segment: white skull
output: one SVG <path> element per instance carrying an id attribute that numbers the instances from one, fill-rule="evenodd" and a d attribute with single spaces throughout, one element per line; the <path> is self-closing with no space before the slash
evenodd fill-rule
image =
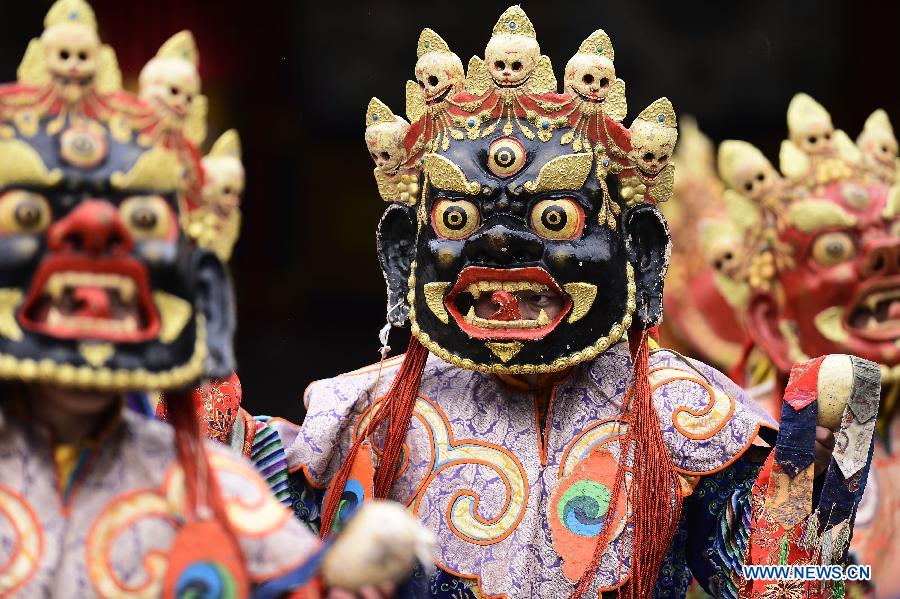
<path id="1" fill-rule="evenodd" d="M 448 88 L 457 89 L 462 87 L 465 77 L 462 63 L 458 56 L 451 53 L 429 52 L 422 55 L 418 60 L 415 66 L 415 76 L 417 81 L 422 88 L 427 101 L 431 101 L 445 92 Z"/>
<path id="2" fill-rule="evenodd" d="M 366 145 L 377 167 L 382 171 L 389 174 L 395 173 L 398 168 L 407 158 L 404 143 L 404 139 L 409 129 L 409 124 L 404 120 L 398 117 L 393 121 L 380 123 L 367 127 L 365 134 Z"/>
<path id="3" fill-rule="evenodd" d="M 565 74 L 565 85 L 573 90 L 578 94 L 587 99 L 598 101 L 605 99 L 615 78 L 615 71 L 613 62 L 606 57 L 598 54 L 578 53 L 573 56 L 566 65 Z"/>
<path id="4" fill-rule="evenodd" d="M 494 36 L 490 39 L 485 50 L 485 62 L 494 81 L 501 86 L 510 86 L 520 84 L 532 73 L 540 57 L 540 49 L 537 41 L 533 38 L 522 35 L 503 34 Z"/>
<path id="5" fill-rule="evenodd" d="M 643 171 L 654 176 L 663 169 L 671 156 L 677 137 L 676 129 L 638 118 L 632 124 L 630 129 L 632 149 L 629 155 L 632 161 Z"/>
<path id="6" fill-rule="evenodd" d="M 195 65 L 190 61 L 178 58 L 161 58 L 157 57 L 149 61 L 142 70 L 139 77 L 140 97 L 166 112 L 168 116 L 180 121 L 186 118 L 194 100 L 200 92 L 201 84 L 199 74 Z"/>
<path id="7" fill-rule="evenodd" d="M 97 69 L 97 60 L 101 45 L 96 33 L 90 28 L 78 23 L 60 23 L 49 28 L 42 34 L 41 41 L 47 66 L 51 73 L 58 77 L 69 80 L 85 80 L 95 76 Z"/>
<path id="8" fill-rule="evenodd" d="M 733 168 L 733 172 L 723 173 L 723 177 L 728 186 L 746 197 L 756 200 L 761 200 L 771 193 L 776 186 L 779 176 L 770 162 L 763 155 L 747 154 L 743 160 Z"/>
<path id="9" fill-rule="evenodd" d="M 823 154 L 828 153 L 834 150 L 834 129 L 829 118 L 816 115 L 808 115 L 800 127 L 795 131 L 791 131 L 790 138 L 795 144 L 799 148 L 808 154 Z"/>
<path id="10" fill-rule="evenodd" d="M 712 248 L 710 254 L 707 258 L 714 269 L 729 278 L 736 278 L 740 270 L 740 263 L 736 254 L 734 245 L 722 243 L 722 245 Z"/>
<path id="11" fill-rule="evenodd" d="M 245 183 L 245 172 L 240 159 L 232 156 L 207 156 L 202 159 L 205 178 L 201 192 L 203 203 L 213 209 L 220 218 L 227 219 L 238 208 Z"/>
<path id="12" fill-rule="evenodd" d="M 699 235 L 701 244 L 701 251 L 704 258 L 717 272 L 729 278 L 737 280 L 741 271 L 741 257 L 738 253 L 743 241 L 741 234 L 734 228 L 730 222 L 717 219 L 704 219 L 698 225 L 697 231 Z"/>
<path id="13" fill-rule="evenodd" d="M 871 129 L 863 131 L 860 135 L 857 142 L 862 151 L 867 163 L 877 165 L 884 167 L 893 167 L 898 154 L 898 143 L 896 138 L 888 131 L 881 129 Z"/>

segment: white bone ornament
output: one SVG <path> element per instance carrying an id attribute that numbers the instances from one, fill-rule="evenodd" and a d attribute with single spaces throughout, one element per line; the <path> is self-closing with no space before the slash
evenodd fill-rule
<path id="1" fill-rule="evenodd" d="M 435 542 L 434 535 L 415 520 L 413 516 L 399 504 L 388 501 L 373 501 L 362 506 L 359 511 L 349 522 L 325 557 L 322 568 L 323 581 L 327 587 L 356 592 L 368 586 L 400 582 L 409 576 L 417 563 L 427 568 L 433 564 L 432 555 Z"/>
<path id="2" fill-rule="evenodd" d="M 826 356 L 821 365 L 817 383 L 818 401 L 818 413 L 817 424 L 836 432 L 840 427 L 843 414 L 851 393 L 854 379 L 853 365 L 848 355 L 834 354 Z"/>

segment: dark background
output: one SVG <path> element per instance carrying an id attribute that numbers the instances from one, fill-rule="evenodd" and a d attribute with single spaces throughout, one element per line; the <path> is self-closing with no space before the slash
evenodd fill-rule
<path id="1" fill-rule="evenodd" d="M 435 29 L 464 62 L 483 51 L 495 21 L 508 4 L 489 0 L 417 3 L 328 1 L 220 0 L 214 2 L 93 0 L 102 39 L 115 48 L 128 86 L 133 89 L 140 68 L 169 36 L 186 27 L 194 32 L 200 49 L 204 91 L 210 98 L 210 133 L 206 148 L 227 127 L 240 130 L 248 175 L 242 235 L 232 261 L 239 308 L 238 356 L 246 406 L 252 413 L 269 413 L 296 419 L 303 415 L 299 397 L 309 381 L 358 367 L 377 359 L 377 333 L 384 322 L 384 289 L 375 254 L 374 230 L 384 205 L 377 193 L 363 139 L 365 107 L 375 94 L 401 115 L 404 111 L 404 82 L 413 76 L 417 38 L 423 26 Z M 900 46 L 897 42 L 900 2 L 796 0 L 739 2 L 621 1 L 522 2 L 534 24 L 543 53 L 550 55 L 558 78 L 583 39 L 602 26 L 615 46 L 617 75 L 626 81 L 630 120 L 659 95 L 671 98 L 679 114 L 692 113 L 716 141 L 733 136 L 755 142 L 775 163 L 779 141 L 786 135 L 785 110 L 794 92 L 807 91 L 827 107 L 836 125 L 855 138 L 869 112 L 882 106 L 900 126 Z M 0 4 L 0 81 L 11 81 L 29 39 L 39 35 L 50 0 L 3 0 Z M 405 347 L 406 337 L 396 330 L 391 337 L 395 352 Z"/>

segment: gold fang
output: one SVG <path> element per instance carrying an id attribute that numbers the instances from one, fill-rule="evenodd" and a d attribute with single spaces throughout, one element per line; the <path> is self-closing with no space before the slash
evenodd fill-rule
<path id="1" fill-rule="evenodd" d="M 444 324 L 448 324 L 449 320 L 449 316 L 443 302 L 444 298 L 444 294 L 449 284 L 448 282 L 433 282 L 424 284 L 424 295 L 426 303 L 429 308 L 440 321 Z"/>
<path id="2" fill-rule="evenodd" d="M 469 182 L 460 167 L 448 159 L 437 154 L 431 153 L 424 156 L 424 170 L 432 185 L 443 190 L 472 195 L 477 194 L 481 188 L 479 182 Z"/>
<path id="3" fill-rule="evenodd" d="M 110 176 L 110 182 L 115 189 L 121 191 L 145 191 L 172 192 L 179 191 L 184 185 L 184 171 L 178 159 L 174 153 L 162 147 L 157 146 L 141 155 L 127 173 L 115 172 Z"/>
<path id="4" fill-rule="evenodd" d="M 105 343 L 85 342 L 78 345 L 79 352 L 88 364 L 96 368 L 103 366 L 113 354 L 115 350 L 113 343 Z"/>
<path id="5" fill-rule="evenodd" d="M 818 332 L 824 337 L 830 341 L 837 343 L 844 343 L 848 341 L 849 335 L 842 325 L 843 315 L 844 309 L 839 306 L 832 306 L 822 311 L 814 317 L 814 324 Z"/>
<path id="6" fill-rule="evenodd" d="M 627 299 L 625 313 L 620 321 L 612 325 L 607 334 L 599 338 L 591 345 L 579 351 L 556 359 L 549 363 L 504 365 L 499 363 L 483 364 L 454 354 L 431 339 L 428 333 L 422 331 L 416 319 L 415 301 L 416 287 L 415 275 L 411 273 L 408 282 L 409 291 L 407 295 L 410 306 L 409 319 L 411 323 L 411 333 L 418 338 L 420 342 L 439 358 L 461 368 L 478 371 L 487 374 L 542 374 L 560 371 L 593 358 L 602 353 L 621 340 L 632 323 L 632 316 L 636 308 L 636 282 L 632 265 L 626 261 Z M 415 273 L 415 261 L 410 270 Z M 900 374 L 900 364 L 895 368 Z"/>
<path id="7" fill-rule="evenodd" d="M 581 319 L 591 308 L 597 294 L 597 286 L 592 284 L 580 282 L 568 283 L 563 286 L 564 290 L 573 299 L 573 307 L 571 312 L 568 317 L 567 323 L 573 323 Z"/>
<path id="8" fill-rule="evenodd" d="M 524 188 L 531 193 L 538 193 L 547 191 L 566 190 L 578 190 L 585 184 L 593 164 L 593 153 L 583 152 L 558 157 L 551 160 L 542 166 L 535 181 L 529 181 L 524 184 Z"/>
<path id="9" fill-rule="evenodd" d="M 524 346 L 521 342 L 485 342 L 488 349 L 503 362 L 507 362 L 519 353 Z"/>
<path id="10" fill-rule="evenodd" d="M 57 169 L 49 170 L 36 150 L 25 142 L 17 139 L 0 139 L 0 188 L 15 184 L 20 185 L 53 186 L 60 182 L 63 176 L 62 170 Z"/>
<path id="11" fill-rule="evenodd" d="M 164 343 L 172 343 L 180 334 L 190 319 L 193 309 L 190 303 L 183 299 L 162 291 L 155 291 L 152 296 L 160 317 L 160 328 L 159 339 Z"/>
<path id="12" fill-rule="evenodd" d="M 23 337 L 23 333 L 16 320 L 15 315 L 15 310 L 21 303 L 23 299 L 23 294 L 21 290 L 13 288 L 8 288 L 4 289 L 0 289 L 0 336 L 8 338 L 14 341 L 20 341 Z"/>

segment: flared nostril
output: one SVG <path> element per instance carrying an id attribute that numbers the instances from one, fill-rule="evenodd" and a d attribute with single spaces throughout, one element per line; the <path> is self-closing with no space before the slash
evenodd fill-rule
<path id="1" fill-rule="evenodd" d="M 471 260 L 483 263 L 492 263 L 505 265 L 513 262 L 524 263 L 538 261 L 543 255 L 543 244 L 541 240 L 529 232 L 508 228 L 502 225 L 496 225 L 472 238 L 467 244 L 466 251 L 467 257 Z"/>
<path id="2" fill-rule="evenodd" d="M 79 205 L 60 221 L 52 225 L 48 233 L 48 243 L 51 250 L 62 251 L 83 252 L 102 255 L 116 255 L 130 252 L 133 247 L 133 239 L 122 222 L 117 209 L 110 203 L 100 200 L 88 200 Z"/>
<path id="3" fill-rule="evenodd" d="M 900 244 L 893 244 L 884 245 L 870 249 L 864 263 L 863 272 L 866 276 L 882 276 L 894 274 L 900 271 Z"/>

